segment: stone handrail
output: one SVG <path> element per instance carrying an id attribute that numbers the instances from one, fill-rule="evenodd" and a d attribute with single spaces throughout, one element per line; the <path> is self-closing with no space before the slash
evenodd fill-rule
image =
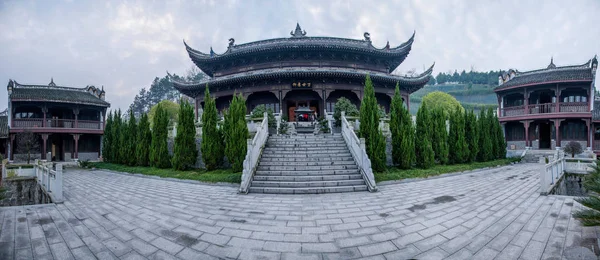
<path id="1" fill-rule="evenodd" d="M 341 119 L 342 123 L 342 135 L 354 159 L 357 163 L 359 167 L 361 173 L 367 185 L 370 192 L 374 192 L 377 191 L 377 187 L 371 166 L 371 161 L 368 157 L 365 147 L 365 138 L 358 138 L 353 129 L 348 122 L 345 116 L 345 112 L 342 111 Z"/>
<path id="2" fill-rule="evenodd" d="M 596 160 L 592 158 L 563 158 L 565 159 L 564 170 L 565 172 L 572 173 L 577 173 L 586 174 L 592 170 L 592 167 L 596 165 Z"/>
<path id="3" fill-rule="evenodd" d="M 243 163 L 243 170 L 242 174 L 240 187 L 239 192 L 244 194 L 248 193 L 248 189 L 256 168 L 258 164 L 261 154 L 269 135 L 268 130 L 268 116 L 265 111 L 262 123 L 258 126 L 256 133 L 253 139 L 247 139 L 247 153 L 245 159 Z"/>
<path id="4" fill-rule="evenodd" d="M 324 116 L 327 121 L 329 129 L 330 129 L 330 133 L 333 135 L 334 134 L 332 122 L 333 120 L 333 115 L 327 112 L 326 108 L 324 111 Z"/>
<path id="5" fill-rule="evenodd" d="M 42 187 L 51 198 L 53 203 L 58 203 L 63 201 L 63 164 L 56 164 L 55 169 L 52 169 L 52 163 L 43 163 L 37 160 L 35 160 L 34 168 L 37 179 L 38 184 Z"/>
<path id="6" fill-rule="evenodd" d="M 564 173 L 565 167 L 565 161 L 563 156 L 549 163 L 544 165 L 542 168 L 540 179 L 540 193 L 543 195 L 548 195 L 560 179 Z"/>
<path id="7" fill-rule="evenodd" d="M 276 134 L 278 135 L 281 133 L 279 133 L 281 121 L 282 115 L 282 110 L 280 110 L 278 115 L 275 116 L 276 122 Z"/>

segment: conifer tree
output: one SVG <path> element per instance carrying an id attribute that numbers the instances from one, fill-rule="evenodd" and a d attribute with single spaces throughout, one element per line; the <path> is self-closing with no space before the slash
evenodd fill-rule
<path id="1" fill-rule="evenodd" d="M 246 114 L 246 110 L 245 99 L 239 94 L 235 94 L 228 110 L 225 116 L 224 131 L 226 144 L 225 145 L 225 152 L 234 172 L 241 172 L 243 169 L 243 164 L 247 151 L 247 145 L 248 131 L 245 118 Z"/>
<path id="2" fill-rule="evenodd" d="M 470 112 L 465 113 L 465 136 L 469 153 L 468 152 L 467 162 L 473 162 L 476 160 L 479 149 L 479 137 L 477 124 L 477 120 L 473 110 L 468 111 Z"/>
<path id="3" fill-rule="evenodd" d="M 360 116 L 360 127 L 359 132 L 361 138 L 365 138 L 366 151 L 371 163 L 372 169 L 376 172 L 380 172 L 384 171 L 386 166 L 385 145 L 385 139 L 379 128 L 379 110 L 376 98 L 375 97 L 374 88 L 370 76 L 367 74 L 365 81 L 365 85 L 363 97 L 359 114 Z"/>
<path id="4" fill-rule="evenodd" d="M 489 107 L 488 114 L 494 115 L 492 119 L 494 127 L 493 126 L 494 136 L 495 139 L 493 140 L 495 149 L 494 150 L 495 152 L 494 157 L 497 159 L 504 159 L 506 156 L 506 146 L 505 139 L 502 126 L 501 125 L 498 118 L 493 112 L 494 111 L 490 108 Z"/>
<path id="5" fill-rule="evenodd" d="M 129 116 L 129 120 L 127 130 L 128 130 L 127 135 L 127 141 L 126 139 L 127 145 L 126 157 L 127 163 L 128 165 L 132 166 L 136 164 L 136 158 L 135 154 L 137 141 L 138 130 L 136 120 L 132 110 L 130 110 Z"/>
<path id="6" fill-rule="evenodd" d="M 115 112 L 115 113 L 113 117 L 112 138 L 114 141 L 111 150 L 112 155 L 111 156 L 111 163 L 117 163 L 117 164 L 121 163 L 121 155 L 120 148 L 121 144 L 122 126 L 123 125 L 122 120 L 122 116 L 121 111 L 120 109 Z"/>
<path id="7" fill-rule="evenodd" d="M 484 108 L 480 112 L 480 116 L 478 120 L 478 125 L 480 152 L 478 153 L 478 157 L 479 161 L 490 161 L 493 157 L 493 148 L 492 144 L 490 127 L 488 118 L 488 114 Z"/>
<path id="8" fill-rule="evenodd" d="M 135 156 L 136 154 L 136 164 L 140 166 L 149 166 L 149 158 L 152 136 L 150 129 L 150 125 L 148 120 L 148 116 L 145 112 L 144 114 L 142 114 L 138 128 L 137 142 Z"/>
<path id="9" fill-rule="evenodd" d="M 415 149 L 416 163 L 418 167 L 426 169 L 432 167 L 435 162 L 434 153 L 430 139 L 431 135 L 429 131 L 431 131 L 431 124 L 430 115 L 426 104 L 423 102 L 417 113 L 416 126 L 415 145 Z"/>
<path id="10" fill-rule="evenodd" d="M 112 138 L 113 116 L 112 111 L 110 111 L 106 120 L 105 125 L 104 133 L 102 141 L 102 158 L 104 162 L 111 162 L 112 158 L 111 157 L 112 153 L 111 149 L 112 149 L 113 142 Z"/>
<path id="11" fill-rule="evenodd" d="M 119 146 L 118 150 L 119 158 L 118 163 L 120 164 L 127 165 L 129 160 L 128 161 L 129 151 L 129 145 L 128 138 L 130 134 L 128 124 L 125 118 L 121 118 L 120 128 L 119 139 Z"/>
<path id="12" fill-rule="evenodd" d="M 193 168 L 197 160 L 197 152 L 195 138 L 196 134 L 194 120 L 194 110 L 187 100 L 180 100 L 180 108 L 178 116 L 178 123 L 177 134 L 174 141 L 174 152 L 172 160 L 172 165 L 175 170 L 184 170 Z"/>
<path id="13" fill-rule="evenodd" d="M 400 149 L 401 159 L 399 164 L 400 168 L 405 169 L 410 169 L 415 161 L 416 156 L 415 153 L 415 128 L 410 114 L 407 108 L 403 106 L 401 108 L 400 136 L 402 136 L 402 140 L 400 145 Z"/>
<path id="14" fill-rule="evenodd" d="M 451 146 L 449 148 L 452 152 L 450 155 L 450 162 L 456 164 L 462 163 L 466 161 L 469 155 L 468 146 L 465 137 L 465 127 L 464 116 L 460 107 L 456 107 L 452 114 L 450 122 L 450 128 L 449 139 L 453 139 L 450 143 Z"/>
<path id="15" fill-rule="evenodd" d="M 402 116 L 404 116 L 402 109 L 403 109 L 403 102 L 400 93 L 399 89 L 399 85 L 397 84 L 395 89 L 395 93 L 392 99 L 390 109 L 390 130 L 392 138 L 392 160 L 394 165 L 399 165 L 401 162 L 403 154 L 402 153 L 402 141 L 405 136 L 403 136 L 401 131 L 403 126 L 402 127 L 403 120 Z"/>
<path id="16" fill-rule="evenodd" d="M 448 134 L 446 127 L 446 117 L 444 111 L 440 108 L 436 108 L 438 109 L 433 109 L 431 113 L 432 117 L 432 126 L 431 130 L 432 136 L 432 145 L 434 150 L 435 158 L 440 164 L 447 164 L 449 159 Z"/>
<path id="17" fill-rule="evenodd" d="M 221 166 L 223 162 L 224 152 L 224 143 L 220 131 L 217 126 L 218 119 L 218 115 L 216 107 L 215 99 L 210 96 L 208 84 L 205 89 L 204 107 L 204 111 L 202 115 L 202 138 L 201 149 L 203 161 L 207 170 L 213 170 Z"/>
<path id="18" fill-rule="evenodd" d="M 156 114 L 153 119 L 152 138 L 150 160 L 151 158 L 151 166 L 159 168 L 166 168 L 170 167 L 170 157 L 168 151 L 168 146 L 167 142 L 168 134 L 167 130 L 169 119 L 167 112 L 159 105 L 156 110 Z"/>

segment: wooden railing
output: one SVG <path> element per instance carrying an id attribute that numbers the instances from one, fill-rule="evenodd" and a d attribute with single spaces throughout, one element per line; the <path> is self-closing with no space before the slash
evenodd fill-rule
<path id="1" fill-rule="evenodd" d="M 542 104 L 536 104 L 528 105 L 528 114 L 535 114 L 554 113 L 555 111 L 556 105 L 553 103 L 544 103 Z"/>
<path id="2" fill-rule="evenodd" d="M 588 103 L 586 102 L 572 102 L 568 103 L 561 103 L 559 104 L 560 110 L 560 112 L 589 112 Z"/>
<path id="3" fill-rule="evenodd" d="M 65 119 L 47 119 L 45 127 L 50 128 L 72 128 L 95 129 L 102 130 L 102 122 L 100 121 L 83 120 Z M 13 119 L 13 128 L 40 128 L 44 127 L 43 119 L 35 119 Z"/>
<path id="4" fill-rule="evenodd" d="M 253 139 L 247 139 L 247 151 L 243 165 L 243 170 L 241 178 L 241 182 L 239 190 L 240 193 L 244 194 L 248 193 L 248 189 L 252 180 L 254 174 L 262 153 L 264 147 L 268 138 L 269 133 L 268 128 L 268 116 L 266 111 L 263 116 L 263 120 L 260 125 L 256 126 L 256 133 Z"/>
<path id="5" fill-rule="evenodd" d="M 528 105 L 525 110 L 525 106 L 514 106 L 501 108 L 501 116 L 504 117 L 519 116 L 529 114 L 536 114 L 555 113 L 559 112 L 563 113 L 584 112 L 590 112 L 589 107 L 587 102 L 560 102 L 559 105 L 559 111 L 557 111 L 556 103 L 552 103 L 532 104 Z"/>
<path id="6" fill-rule="evenodd" d="M 341 119 L 342 123 L 342 135 L 352 155 L 358 166 L 370 192 L 374 192 L 377 191 L 377 188 L 371 165 L 371 161 L 366 152 L 365 141 L 364 137 L 359 139 L 356 135 L 352 126 L 348 122 L 345 115 L 345 111 L 342 111 Z"/>
<path id="7" fill-rule="evenodd" d="M 501 109 L 501 115 L 504 116 L 516 116 L 525 114 L 524 107 L 525 106 L 513 106 L 511 107 L 505 107 Z"/>
<path id="8" fill-rule="evenodd" d="M 52 169 L 52 163 L 43 163 L 36 159 L 34 166 L 35 172 L 37 179 L 38 184 L 49 194 L 52 199 L 52 203 L 63 202 L 63 164 L 56 164 L 54 169 Z"/>
<path id="9" fill-rule="evenodd" d="M 598 151 L 596 150 L 600 150 L 600 140 L 594 140 L 593 143 L 593 150 Z"/>

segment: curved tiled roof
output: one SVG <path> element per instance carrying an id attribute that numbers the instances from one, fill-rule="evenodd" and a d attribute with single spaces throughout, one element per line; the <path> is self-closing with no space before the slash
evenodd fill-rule
<path id="1" fill-rule="evenodd" d="M 368 32 L 364 34 L 365 40 L 360 40 L 330 37 L 307 37 L 297 24 L 296 32 L 292 32 L 292 37 L 288 38 L 276 38 L 235 45 L 233 38 L 229 40 L 230 44 L 226 52 L 219 54 L 215 53 L 211 48 L 209 53 L 204 53 L 192 48 L 184 41 L 185 46 L 189 56 L 196 65 L 204 70 L 209 65 L 214 63 L 253 55 L 261 53 L 267 53 L 293 51 L 320 51 L 329 52 L 334 51 L 363 54 L 367 54 L 372 56 L 386 59 L 390 61 L 390 72 L 394 70 L 406 57 L 411 49 L 415 34 L 412 35 L 409 40 L 395 47 L 386 46 L 380 49 L 373 46 Z M 212 76 L 209 70 L 204 72 Z"/>
<path id="2" fill-rule="evenodd" d="M 82 88 L 75 88 L 56 86 L 53 81 L 53 79 L 49 85 L 22 85 L 13 80 L 10 80 L 7 89 L 11 90 L 10 98 L 14 101 L 38 101 L 53 102 L 68 103 L 92 105 L 106 107 L 110 107 L 109 103 L 99 98 L 100 95 L 104 95 L 104 91 L 93 86 L 89 86 Z M 90 91 L 98 93 L 97 96 L 89 92 Z"/>
<path id="3" fill-rule="evenodd" d="M 204 88 L 207 84 L 211 87 L 222 86 L 260 80 L 275 79 L 298 79 L 332 77 L 343 79 L 347 79 L 364 80 L 367 74 L 369 74 L 373 82 L 378 85 L 385 85 L 394 87 L 398 82 L 401 87 L 406 89 L 411 93 L 419 89 L 427 83 L 430 79 L 434 64 L 427 70 L 421 74 L 415 77 L 406 77 L 394 75 L 386 73 L 344 68 L 329 67 L 325 68 L 311 67 L 293 67 L 269 69 L 258 70 L 240 73 L 209 79 L 194 83 L 188 83 L 172 80 L 175 88 L 184 94 L 192 97 L 199 93 L 203 93 Z"/>
<path id="4" fill-rule="evenodd" d="M 495 88 L 495 90 L 500 90 L 508 88 L 521 86 L 525 85 L 542 84 L 549 82 L 559 82 L 563 81 L 567 82 L 580 81 L 592 81 L 594 76 L 593 73 L 593 65 L 598 63 L 595 58 L 581 65 L 563 66 L 559 67 L 554 64 L 552 59 L 550 64 L 546 67 L 547 68 L 524 72 L 520 72 L 515 70 L 511 70 L 507 73 L 501 74 L 500 77 L 504 78 L 504 83 Z M 514 77 L 511 77 L 510 72 L 515 71 Z"/>
<path id="5" fill-rule="evenodd" d="M 8 122 L 8 116 L 3 113 L 1 113 L 0 116 L 0 138 L 7 138 L 9 133 Z"/>

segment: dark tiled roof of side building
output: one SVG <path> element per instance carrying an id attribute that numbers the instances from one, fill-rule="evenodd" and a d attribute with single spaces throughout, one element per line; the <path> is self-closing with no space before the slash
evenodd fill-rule
<path id="1" fill-rule="evenodd" d="M 17 81 L 10 80 L 7 88 L 12 90 L 10 96 L 11 100 L 18 101 L 37 101 L 54 102 L 80 104 L 92 105 L 96 106 L 109 107 L 109 103 L 99 97 L 104 95 L 104 89 L 99 89 L 93 86 L 89 86 L 82 88 L 75 88 L 56 86 L 52 80 L 49 85 L 23 85 L 16 82 Z"/>
<path id="2" fill-rule="evenodd" d="M 515 70 L 511 70 L 507 73 L 500 76 L 505 78 L 504 83 L 495 88 L 496 90 L 500 90 L 511 87 L 517 86 L 534 84 L 539 83 L 569 81 L 593 81 L 593 65 L 598 63 L 596 57 L 583 64 L 572 66 L 564 66 L 558 67 L 551 61 L 547 68 L 524 72 L 520 72 Z M 514 72 L 514 77 L 511 78 L 511 72 Z"/>

